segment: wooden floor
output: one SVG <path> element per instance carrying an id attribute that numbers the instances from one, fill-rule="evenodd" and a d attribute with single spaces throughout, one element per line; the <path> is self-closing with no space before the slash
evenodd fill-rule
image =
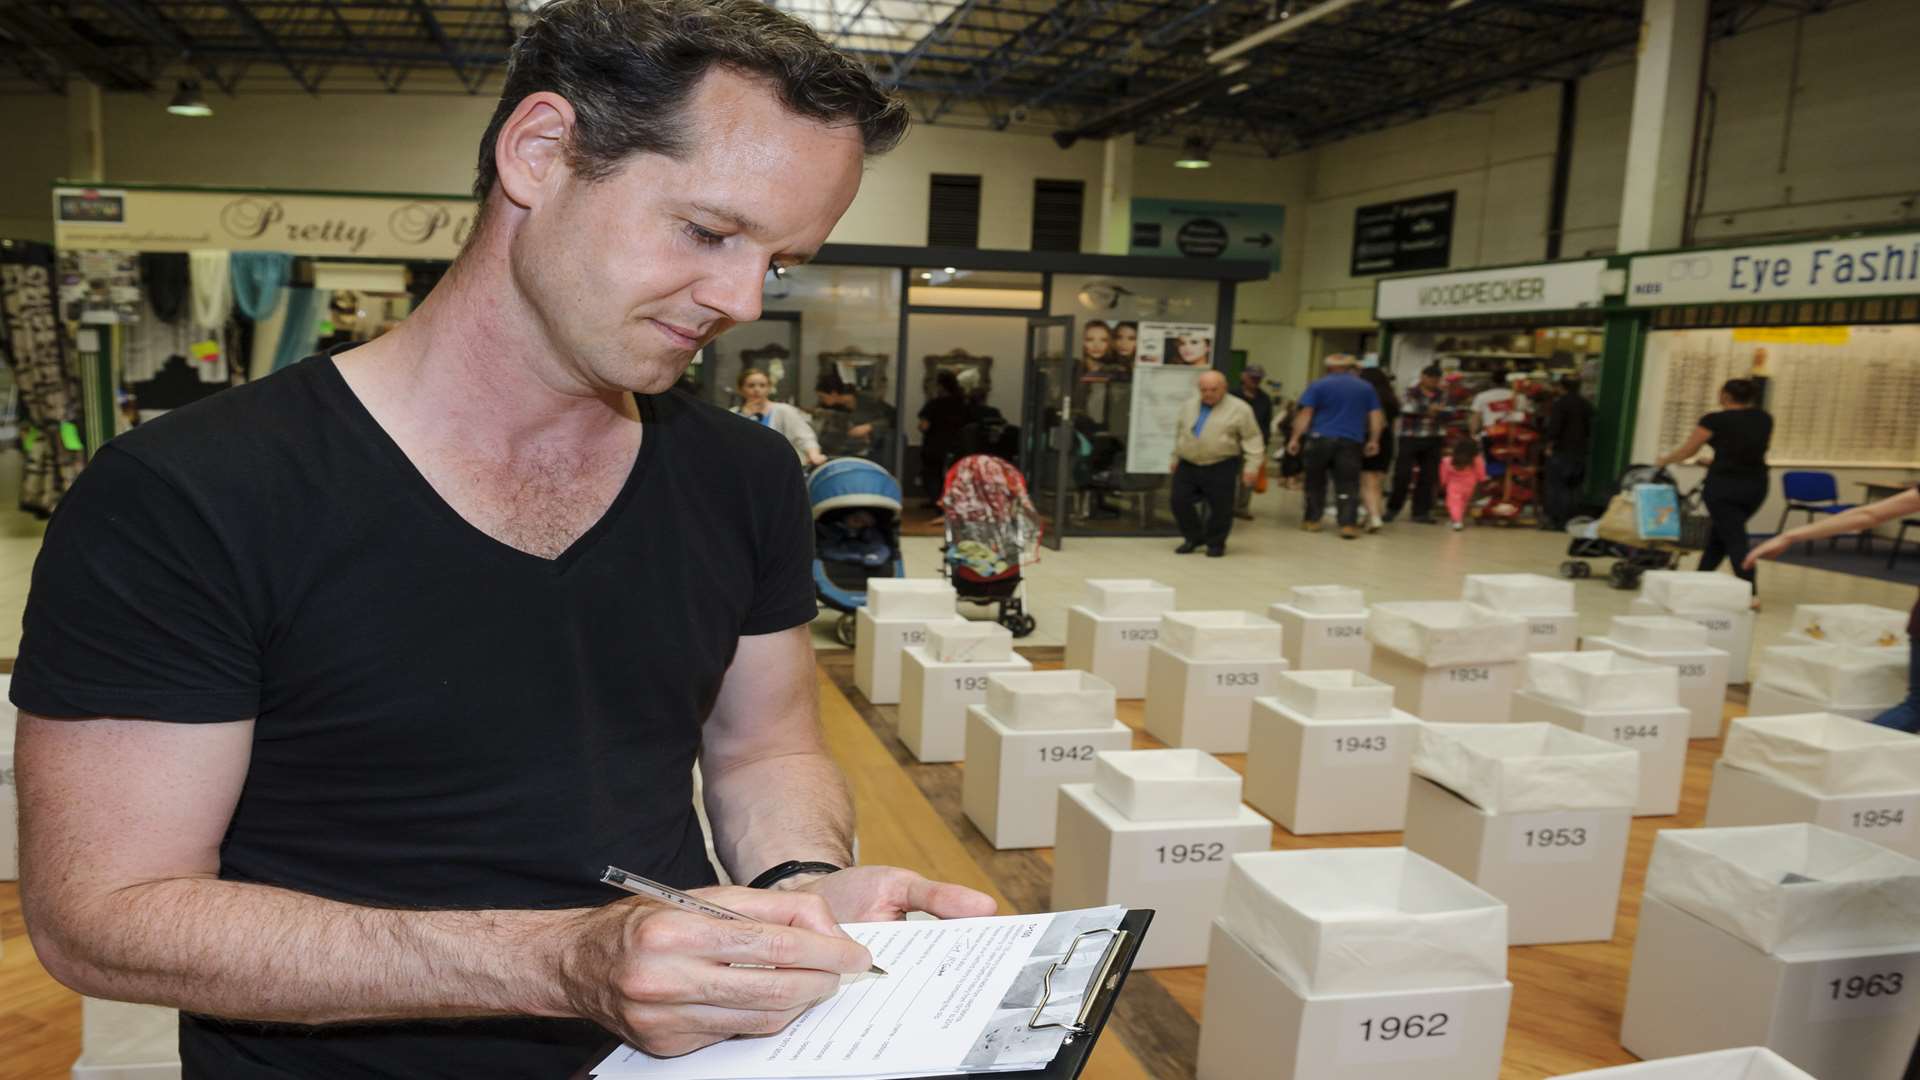
<path id="1" fill-rule="evenodd" d="M 868 706 L 852 687 L 850 652 L 821 656 L 822 717 L 834 752 L 848 774 L 858 806 L 863 859 L 896 864 L 993 892 L 1008 911 L 1040 911 L 1049 907 L 1051 851 L 994 852 L 966 819 L 960 809 L 960 766 L 917 764 L 893 735 L 894 708 Z M 1634 1059 L 1619 1047 L 1617 1035 L 1646 864 L 1658 829 L 1700 824 L 1719 741 L 1691 743 L 1681 814 L 1675 817 L 1635 819 L 1622 903 L 1613 941 L 1599 944 L 1521 947 L 1510 950 L 1510 975 L 1515 988 L 1502 1080 L 1533 1080 Z M 23 927 L 16 885 L 0 882 L 0 1080 L 44 1080 L 64 1076 L 79 1051 L 79 1000 L 49 979 L 35 961 Z M 1137 973 L 1129 983 L 1088 1074 L 1089 1080 L 1177 1080 L 1193 1075 L 1205 976 L 1204 967 Z M 1396 844 L 1398 833 L 1299 839 L 1275 826 L 1274 846 L 1286 848 Z M 1135 745 L 1146 749 L 1160 744 L 1142 731 L 1139 703 L 1122 702 L 1122 718 L 1136 729 Z M 1058 666 L 1058 649 L 1027 650 L 1039 666 Z M 1222 755 L 1222 761 L 1243 769 L 1242 755 Z"/>

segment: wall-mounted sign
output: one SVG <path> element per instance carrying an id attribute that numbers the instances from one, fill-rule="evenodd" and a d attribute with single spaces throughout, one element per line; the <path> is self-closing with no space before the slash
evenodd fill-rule
<path id="1" fill-rule="evenodd" d="M 1285 208 L 1280 205 L 1135 198 L 1131 205 L 1132 233 L 1129 254 L 1214 259 L 1240 259 L 1262 261 L 1277 271 L 1284 236 Z"/>
<path id="2" fill-rule="evenodd" d="M 470 198 L 427 196 L 366 196 L 289 192 L 230 192 L 188 189 L 117 189 L 110 191 L 61 186 L 54 189 L 55 246 L 63 250 L 186 251 L 196 249 L 287 252 L 296 255 L 435 260 L 454 258 L 472 228 L 475 205 Z M 101 208 L 110 196 L 118 210 Z"/>
<path id="3" fill-rule="evenodd" d="M 1456 192 L 1447 192 L 1361 207 L 1356 210 L 1349 274 L 1355 277 L 1443 268 L 1449 265 Z"/>
<path id="4" fill-rule="evenodd" d="M 1920 234 L 1906 234 L 1636 256 L 1631 259 L 1628 301 L 1631 306 L 1662 306 L 1728 302 L 1865 297 L 1920 293 Z"/>
<path id="5" fill-rule="evenodd" d="M 1602 258 L 1531 266 L 1385 279 L 1377 283 L 1374 316 L 1377 320 L 1441 317 L 1461 315 L 1569 310 L 1601 306 L 1603 299 L 1602 275 L 1608 263 Z"/>

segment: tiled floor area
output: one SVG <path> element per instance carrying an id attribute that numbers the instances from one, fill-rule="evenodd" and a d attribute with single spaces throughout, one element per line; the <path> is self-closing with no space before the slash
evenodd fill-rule
<path id="1" fill-rule="evenodd" d="M 1369 601 L 1459 599 L 1463 577 L 1470 573 L 1553 573 L 1565 557 L 1566 536 L 1529 529 L 1482 527 L 1456 533 L 1445 527 L 1397 522 L 1370 536 L 1344 542 L 1332 530 L 1310 535 L 1299 531 L 1299 495 L 1271 492 L 1255 501 L 1255 522 L 1236 521 L 1225 559 L 1209 559 L 1200 553 L 1176 556 L 1174 539 L 1067 539 L 1063 551 L 1047 551 L 1027 572 L 1028 608 L 1039 620 L 1035 633 L 1022 644 L 1064 644 L 1067 608 L 1082 601 L 1086 577 L 1138 577 L 1155 579 L 1175 587 L 1184 609 L 1242 609 L 1261 612 L 1297 584 L 1339 584 L 1363 587 Z M 1905 610 L 1915 602 L 1912 587 L 1789 565 L 1766 564 L 1760 572 L 1762 611 L 1755 633 L 1756 644 L 1777 641 L 1798 602 L 1869 603 Z M 1626 613 L 1634 593 L 1611 589 L 1601 577 L 1576 583 L 1582 635 L 1603 634 L 1612 616 Z M 904 543 L 908 576 L 928 576 L 938 572 L 939 540 L 909 537 Z M 816 621 L 816 644 L 823 649 L 840 647 L 831 639 L 832 619 Z M 962 612 L 985 618 L 991 609 L 971 608 Z"/>

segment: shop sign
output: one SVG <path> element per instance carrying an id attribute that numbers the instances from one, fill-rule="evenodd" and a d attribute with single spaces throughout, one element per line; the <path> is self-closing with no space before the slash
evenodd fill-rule
<path id="1" fill-rule="evenodd" d="M 1389 279 L 1377 284 L 1374 318 L 1386 320 L 1490 314 L 1571 310 L 1598 307 L 1603 301 L 1602 275 L 1607 265 L 1604 258 L 1571 262 Z"/>
<path id="2" fill-rule="evenodd" d="M 468 198 L 424 196 L 364 196 L 290 192 L 230 192 L 183 189 L 94 189 L 63 187 L 54 189 L 55 246 L 66 251 L 101 250 L 178 251 L 213 249 L 284 252 L 297 255 L 445 261 L 456 256 L 472 227 L 475 204 Z"/>
<path id="3" fill-rule="evenodd" d="M 1908 234 L 1636 256 L 1631 259 L 1628 301 L 1631 306 L 1665 306 L 1728 302 L 1865 297 L 1920 293 L 1920 234 Z"/>
<path id="4" fill-rule="evenodd" d="M 1449 265 L 1456 192 L 1447 192 L 1361 207 L 1356 210 L 1349 274 L 1354 277 L 1444 268 Z"/>
<path id="5" fill-rule="evenodd" d="M 1277 271 L 1280 265 L 1280 250 L 1284 239 L 1285 207 L 1277 204 L 1236 203 L 1139 198 L 1131 202 L 1131 255 L 1260 261 Z"/>

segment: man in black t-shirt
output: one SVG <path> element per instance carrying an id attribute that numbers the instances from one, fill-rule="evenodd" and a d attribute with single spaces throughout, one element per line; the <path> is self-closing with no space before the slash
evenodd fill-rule
<path id="1" fill-rule="evenodd" d="M 890 148 L 907 122 L 899 103 L 801 24 L 752 0 L 559 0 L 542 8 L 518 44 L 479 159 L 480 220 L 454 268 L 408 321 L 372 343 L 305 362 L 142 426 L 102 448 L 53 518 L 36 565 L 16 674 L 23 904 L 39 959 L 55 977 L 85 994 L 179 1006 L 187 1078 L 566 1077 L 615 1036 L 673 1055 L 739 1034 L 772 1032 L 873 960 L 836 922 L 990 913 L 990 897 L 893 868 L 851 866 L 851 803 L 818 724 L 811 639 L 810 517 L 795 458 L 784 439 L 672 389 L 698 349 L 733 324 L 758 318 L 763 277 L 813 255 L 856 194 L 865 156 Z M 608 863 L 688 889 L 714 882 L 690 794 L 697 759 L 719 856 L 732 879 L 770 886 L 700 890 L 760 922 L 725 922 L 613 894 L 596 879 Z"/>
<path id="2" fill-rule="evenodd" d="M 1559 381 L 1557 394 L 1549 407 L 1542 435 L 1546 444 L 1543 529 L 1561 530 L 1574 515 L 1581 499 L 1590 447 L 1594 408 L 1582 393 L 1582 383 L 1577 375 L 1565 375 Z"/>

